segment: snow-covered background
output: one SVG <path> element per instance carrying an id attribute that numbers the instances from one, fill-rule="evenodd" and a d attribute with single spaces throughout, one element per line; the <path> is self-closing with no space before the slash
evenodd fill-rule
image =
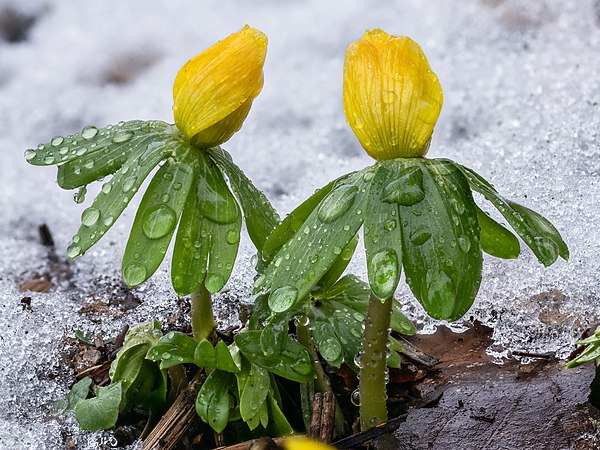
<path id="1" fill-rule="evenodd" d="M 179 306 L 168 280 L 168 263 L 136 294 L 144 303 L 126 313 L 111 307 L 103 317 L 78 312 L 92 300 L 107 301 L 119 291 L 120 260 L 135 208 L 131 207 L 101 242 L 70 266 L 73 278 L 56 278 L 50 294 L 19 293 L 19 284 L 49 269 L 48 250 L 38 243 L 37 226 L 46 222 L 53 233 L 60 259 L 84 209 L 55 184 L 55 168 L 34 168 L 25 163 L 23 151 L 56 135 L 76 132 L 89 123 L 101 126 L 128 119 L 172 119 L 171 85 L 180 65 L 200 51 L 248 23 L 270 36 L 264 88 L 242 129 L 225 147 L 259 188 L 263 189 L 283 216 L 327 180 L 371 163 L 345 122 L 341 97 L 344 48 L 369 28 L 379 27 L 393 34 L 407 34 L 421 44 L 444 87 L 445 103 L 428 156 L 451 158 L 479 171 L 507 196 L 544 214 L 559 228 L 571 250 L 571 259 L 544 270 L 527 248 L 516 262 L 485 258 L 483 286 L 470 315 L 496 327 L 493 353 L 499 357 L 514 349 L 565 354 L 582 328 L 597 323 L 600 270 L 600 183 L 600 2 L 596 0 L 544 1 L 509 0 L 421 1 L 417 0 L 339 1 L 302 0 L 261 2 L 106 0 L 101 2 L 56 0 L 0 0 L 0 291 L 0 448 L 60 449 L 71 434 L 78 448 L 97 448 L 109 438 L 100 433 L 80 435 L 72 419 L 62 420 L 51 415 L 51 403 L 64 394 L 74 375 L 62 358 L 66 338 L 77 329 L 113 336 L 126 322 L 131 324 L 154 317 L 165 319 Z M 252 276 L 251 246 L 244 240 L 228 296 L 247 300 Z M 433 327 L 404 285 L 397 291 L 410 314 L 429 330 Z M 360 258 L 350 269 L 364 275 Z M 31 296 L 31 311 L 20 302 L 23 296 Z"/>

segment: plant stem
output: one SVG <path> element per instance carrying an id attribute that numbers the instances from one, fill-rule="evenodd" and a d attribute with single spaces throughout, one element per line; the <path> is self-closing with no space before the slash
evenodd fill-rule
<path id="1" fill-rule="evenodd" d="M 211 340 L 214 337 L 216 325 L 214 319 L 212 307 L 211 297 L 210 293 L 206 289 L 203 281 L 200 285 L 191 295 L 191 311 L 190 309 L 192 331 L 194 339 L 199 342 L 203 339 Z"/>
<path id="2" fill-rule="evenodd" d="M 365 327 L 362 346 L 359 387 L 360 399 L 360 424 L 363 431 L 387 421 L 387 408 L 386 403 L 387 399 L 386 386 L 387 359 L 388 330 L 390 322 L 392 302 L 392 297 L 382 301 L 371 294 L 367 315 L 365 319 Z"/>
<path id="3" fill-rule="evenodd" d="M 296 332 L 299 342 L 306 347 L 310 354 L 312 359 L 316 374 L 315 387 L 318 392 L 324 393 L 329 392 L 333 393 L 331 386 L 330 381 L 321 364 L 312 339 L 309 326 L 298 323 L 296 326 Z M 339 436 L 343 434 L 345 421 L 343 412 L 336 398 L 335 403 L 335 416 L 336 432 Z"/>

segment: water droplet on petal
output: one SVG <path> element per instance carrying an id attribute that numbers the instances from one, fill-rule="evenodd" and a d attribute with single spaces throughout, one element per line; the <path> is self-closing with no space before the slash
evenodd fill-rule
<path id="1" fill-rule="evenodd" d="M 89 207 L 83 211 L 81 218 L 82 224 L 89 227 L 95 225 L 98 220 L 100 216 L 100 212 L 97 208 L 93 207 Z"/>
<path id="2" fill-rule="evenodd" d="M 351 185 L 341 185 L 333 190 L 322 202 L 318 211 L 318 218 L 325 223 L 329 223 L 338 219 L 346 213 L 354 203 L 358 190 L 357 186 Z"/>
<path id="3" fill-rule="evenodd" d="M 172 232 L 177 222 L 177 217 L 175 211 L 167 205 L 159 205 L 149 209 L 144 213 L 142 225 L 142 229 L 145 235 L 150 239 L 158 239 L 163 237 Z"/>
<path id="4" fill-rule="evenodd" d="M 98 128 L 92 125 L 87 125 L 82 131 L 82 135 L 84 139 L 90 139 L 94 138 L 97 134 L 98 132 Z"/>
<path id="5" fill-rule="evenodd" d="M 284 286 L 278 288 L 271 293 L 268 299 L 268 303 L 271 310 L 277 313 L 286 311 L 293 306 L 296 301 L 298 297 L 298 291 L 295 287 L 291 286 Z"/>

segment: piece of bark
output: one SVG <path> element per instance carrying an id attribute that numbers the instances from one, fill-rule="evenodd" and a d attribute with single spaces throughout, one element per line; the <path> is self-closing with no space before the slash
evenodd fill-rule
<path id="1" fill-rule="evenodd" d="M 203 372 L 198 372 L 186 388 L 181 393 L 173 404 L 150 433 L 143 443 L 143 450 L 170 450 L 174 448 L 197 416 L 195 408 L 195 403 L 196 397 L 205 377 Z"/>

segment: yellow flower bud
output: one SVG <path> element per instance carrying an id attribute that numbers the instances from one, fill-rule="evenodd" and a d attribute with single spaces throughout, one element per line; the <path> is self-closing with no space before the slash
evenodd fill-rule
<path id="1" fill-rule="evenodd" d="M 425 155 L 429 147 L 431 136 L 442 106 L 443 94 L 438 78 L 433 72 L 420 46 L 408 37 L 391 36 L 380 29 L 365 32 L 363 38 L 350 44 L 346 52 L 344 68 L 344 108 L 348 122 L 365 150 L 373 159 L 382 160 L 404 157 L 417 157 Z"/>
<path id="2" fill-rule="evenodd" d="M 283 445 L 284 450 L 334 450 L 334 448 L 325 444 L 305 438 L 297 437 L 292 437 L 287 439 L 286 439 Z"/>
<path id="3" fill-rule="evenodd" d="M 267 50 L 267 37 L 260 31 L 246 25 L 242 30 L 229 36 L 188 61 L 177 74 L 173 89 L 175 122 L 178 128 L 193 145 L 200 147 L 214 147 L 226 141 L 240 129 L 249 111 L 253 101 L 261 91 L 263 83 L 263 67 Z"/>

